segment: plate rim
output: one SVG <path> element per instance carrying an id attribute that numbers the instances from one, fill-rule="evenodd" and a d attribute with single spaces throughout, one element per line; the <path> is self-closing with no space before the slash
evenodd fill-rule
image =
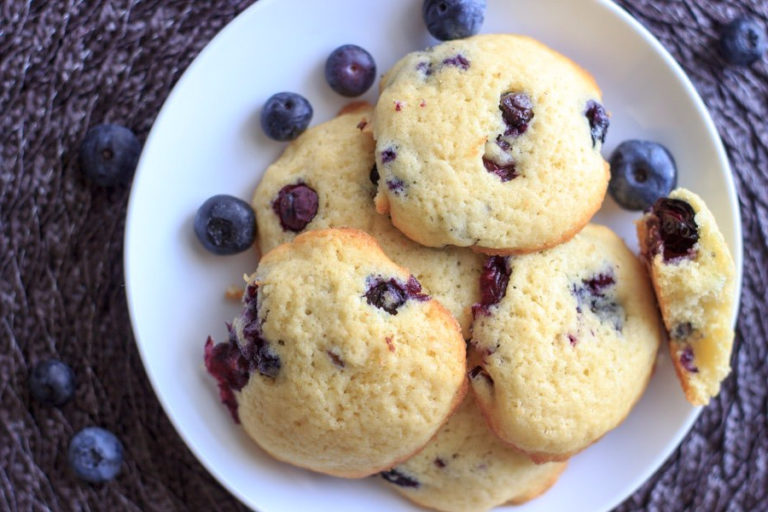
<path id="1" fill-rule="evenodd" d="M 728 201 L 734 220 L 734 247 L 730 247 L 736 266 L 736 304 L 732 316 L 732 323 L 735 328 L 739 310 L 743 275 L 743 242 L 742 221 L 733 173 L 725 148 L 709 111 L 703 99 L 682 67 L 656 37 L 638 20 L 622 7 L 611 0 L 589 0 L 596 6 L 606 10 L 633 29 L 663 62 L 683 88 L 703 120 L 707 134 L 714 144 L 719 166 L 729 172 L 726 180 Z M 136 168 L 136 174 L 130 190 L 126 213 L 123 243 L 123 266 L 126 300 L 133 337 L 139 353 L 144 372 L 165 415 L 178 435 L 195 458 L 216 481 L 246 507 L 251 508 L 251 499 L 227 481 L 224 475 L 198 450 L 178 423 L 176 418 L 168 412 L 172 409 L 161 392 L 156 379 L 148 369 L 148 356 L 137 334 L 138 321 L 131 286 L 133 271 L 129 256 L 134 230 L 134 220 L 137 202 L 135 190 L 136 179 L 145 163 L 146 153 L 143 149 Z M 167 105 L 173 102 L 185 82 L 202 61 L 204 56 L 214 51 L 225 39 L 224 34 L 246 21 L 277 0 L 259 0 L 246 8 L 220 29 L 192 60 L 173 86 L 154 120 L 144 143 L 145 148 L 157 137 L 157 127 L 168 114 Z M 623 489 L 605 510 L 611 510 L 632 496 L 652 475 L 658 471 L 690 432 L 704 407 L 692 407 L 684 423 L 670 439 L 644 472 L 625 485 Z"/>

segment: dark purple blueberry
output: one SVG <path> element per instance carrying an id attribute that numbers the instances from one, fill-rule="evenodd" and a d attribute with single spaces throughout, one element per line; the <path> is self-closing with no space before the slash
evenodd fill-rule
<path id="1" fill-rule="evenodd" d="M 405 183 L 401 179 L 397 178 L 391 178 L 386 180 L 387 188 L 394 193 L 398 194 L 402 193 L 405 189 Z"/>
<path id="2" fill-rule="evenodd" d="M 441 468 L 441 469 L 446 467 L 446 463 L 442 458 L 438 457 L 436 458 L 435 458 L 433 462 L 436 467 Z"/>
<path id="3" fill-rule="evenodd" d="M 242 389 L 248 381 L 250 374 L 249 362 L 244 358 L 235 338 L 231 336 L 228 342 L 215 344 L 210 336 L 206 340 L 204 351 L 204 360 L 207 371 L 216 379 L 219 390 L 220 400 L 228 409 L 235 423 L 239 423 L 238 406 L 233 392 Z"/>
<path id="4" fill-rule="evenodd" d="M 683 340 L 691 336 L 694 330 L 691 322 L 684 322 L 676 325 L 674 327 L 670 332 L 670 338 L 678 340 Z"/>
<path id="5" fill-rule="evenodd" d="M 616 202 L 622 207 L 629 210 L 644 210 L 651 206 L 658 198 L 667 196 L 676 185 L 677 181 L 677 171 L 674 159 L 669 151 L 662 145 L 654 142 L 641 140 L 628 140 L 621 143 L 613 152 L 610 159 L 610 168 L 611 176 L 609 184 L 609 192 Z"/>
<path id="6" fill-rule="evenodd" d="M 534 118 L 533 108 L 533 104 L 530 98 L 526 93 L 519 92 L 517 93 L 506 93 L 501 96 L 499 108 L 502 112 L 502 116 L 507 126 L 504 135 L 516 137 L 523 134 L 527 130 L 529 122 Z"/>
<path id="7" fill-rule="evenodd" d="M 485 369 L 481 366 L 474 366 L 469 372 L 469 378 L 473 380 L 477 379 L 478 377 L 482 377 L 488 385 L 494 385 L 494 382 L 492 378 Z"/>
<path id="8" fill-rule="evenodd" d="M 101 124 L 90 128 L 83 139 L 79 152 L 80 168 L 84 175 L 96 185 L 108 187 L 129 183 L 134 173 L 141 151 L 141 144 L 132 131 L 123 126 L 112 124 Z"/>
<path id="9" fill-rule="evenodd" d="M 378 186 L 378 184 L 380 177 L 376 164 L 375 163 L 371 169 L 369 176 L 370 181 L 376 186 Z"/>
<path id="10" fill-rule="evenodd" d="M 101 483 L 111 480 L 119 473 L 123 460 L 123 446 L 119 439 L 112 433 L 102 428 L 96 427 L 88 427 L 81 430 L 71 439 L 68 449 L 68 460 L 71 467 L 79 478 L 92 483 Z"/>
<path id="11" fill-rule="evenodd" d="M 489 307 L 499 302 L 505 296 L 511 271 L 507 257 L 497 256 L 490 256 L 485 261 L 480 278 L 480 285 L 481 299 L 479 303 L 473 305 L 472 309 L 475 316 L 479 313 L 489 315 Z"/>
<path id="12" fill-rule="evenodd" d="M 723 56 L 729 63 L 737 65 L 748 66 L 762 58 L 768 46 L 765 30 L 756 19 L 745 16 L 740 16 L 722 27 L 720 38 L 720 49 Z"/>
<path id="13" fill-rule="evenodd" d="M 468 37 L 477 33 L 483 24 L 486 5 L 486 0 L 425 0 L 422 6 L 422 14 L 425 25 L 432 36 L 440 40 L 450 40 Z"/>
<path id="14" fill-rule="evenodd" d="M 330 87 L 336 92 L 344 96 L 351 97 L 358 96 L 366 92 L 374 82 L 376 75 L 376 64 L 371 54 L 359 46 L 352 44 L 346 44 L 335 49 L 326 60 L 325 69 L 325 78 Z"/>
<path id="15" fill-rule="evenodd" d="M 612 271 L 607 271 L 586 279 L 582 279 L 581 283 L 574 284 L 571 291 L 577 300 L 577 312 L 582 314 L 586 308 L 597 316 L 603 322 L 611 322 L 617 331 L 621 331 L 623 327 L 624 315 L 622 306 L 616 302 L 615 298 L 611 292 L 613 287 L 615 287 L 615 279 Z"/>
<path id="16" fill-rule="evenodd" d="M 313 108 L 307 99 L 298 94 L 290 92 L 282 92 L 274 95 L 269 98 L 262 109 L 260 119 L 262 128 L 266 135 L 274 140 L 283 141 L 295 140 L 308 127 L 313 115 Z"/>
<path id="17" fill-rule="evenodd" d="M 284 186 L 279 192 L 277 197 L 272 204 L 273 210 L 280 220 L 282 228 L 287 231 L 298 232 L 302 231 L 314 218 L 317 212 L 319 203 L 317 194 L 315 190 L 303 183 Z"/>
<path id="18" fill-rule="evenodd" d="M 381 281 L 369 288 L 365 295 L 367 303 L 385 311 L 393 315 L 397 315 L 397 309 L 403 305 L 407 299 L 405 290 L 393 279 L 386 281 Z"/>
<path id="19" fill-rule="evenodd" d="M 403 305 L 408 299 L 412 299 L 421 301 L 429 299 L 429 296 L 423 293 L 420 283 L 411 275 L 408 281 L 404 284 L 393 278 L 386 280 L 380 278 L 368 278 L 368 289 L 365 294 L 367 303 L 385 311 L 393 315 L 397 315 L 397 309 Z"/>
<path id="20" fill-rule="evenodd" d="M 48 406 L 61 406 L 68 402 L 74 394 L 76 385 L 74 373 L 68 365 L 56 359 L 49 359 L 39 363 L 35 366 L 30 374 L 28 382 L 30 392 L 34 399 L 43 405 Z"/>
<path id="21" fill-rule="evenodd" d="M 466 71 L 470 67 L 471 63 L 467 58 L 460 54 L 458 54 L 452 57 L 447 58 L 442 61 L 443 65 L 458 67 L 461 69 Z"/>
<path id="22" fill-rule="evenodd" d="M 698 229 L 694 218 L 695 214 L 693 209 L 687 202 L 677 199 L 661 198 L 655 202 L 651 210 L 651 214 L 646 222 L 649 240 L 648 244 L 649 257 L 663 251 L 663 260 L 667 262 L 686 257 L 695 257 L 694 247 L 699 238 Z"/>
<path id="23" fill-rule="evenodd" d="M 390 483 L 402 487 L 417 488 L 421 485 L 414 477 L 407 475 L 399 470 L 395 469 L 381 472 L 380 476 Z"/>
<path id="24" fill-rule="evenodd" d="M 381 152 L 381 160 L 383 164 L 385 164 L 395 160 L 397 156 L 397 155 L 396 151 L 392 148 L 387 148 Z"/>
<path id="25" fill-rule="evenodd" d="M 254 241 L 256 232 L 255 215 L 250 205 L 241 199 L 228 195 L 215 195 L 204 202 L 197 211 L 194 220 L 194 230 L 197 237 L 205 249 L 215 254 L 224 255 L 229 255 L 241 252 L 251 247 Z"/>
<path id="26" fill-rule="evenodd" d="M 585 115 L 589 122 L 591 138 L 592 138 L 593 147 L 595 147 L 597 141 L 604 142 L 610 122 L 608 113 L 602 105 L 594 100 L 588 100 L 586 108 Z"/>
<path id="27" fill-rule="evenodd" d="M 496 139 L 496 143 L 498 147 L 504 151 L 508 151 L 509 150 L 511 146 L 509 142 L 504 139 L 503 139 L 501 135 L 498 135 Z"/>
<path id="28" fill-rule="evenodd" d="M 577 337 L 574 335 L 570 333 L 567 336 L 570 344 L 573 348 L 574 347 L 577 345 L 578 341 Z"/>
<path id="29" fill-rule="evenodd" d="M 432 68 L 432 63 L 430 62 L 422 61 L 417 64 L 416 69 L 421 72 L 425 74 L 427 76 L 431 75 L 433 71 Z"/>
<path id="30" fill-rule="evenodd" d="M 690 345 L 686 345 L 686 346 L 679 356 L 679 360 L 682 367 L 686 369 L 689 372 L 693 373 L 697 373 L 700 371 L 694 363 L 694 355 L 692 347 Z"/>
<path id="31" fill-rule="evenodd" d="M 499 164 L 484 156 L 482 159 L 485 169 L 489 172 L 498 176 L 502 182 L 507 182 L 519 176 L 516 170 L 515 162 L 513 162 L 506 164 Z"/>

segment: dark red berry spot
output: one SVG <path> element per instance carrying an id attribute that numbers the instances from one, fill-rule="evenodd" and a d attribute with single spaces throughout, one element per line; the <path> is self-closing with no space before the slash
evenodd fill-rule
<path id="1" fill-rule="evenodd" d="M 690 345 L 686 345 L 685 349 L 680 353 L 679 357 L 680 365 L 684 368 L 689 372 L 694 373 L 699 373 L 698 367 L 694 365 L 694 355 L 692 347 Z"/>
<path id="2" fill-rule="evenodd" d="M 392 469 L 380 473 L 381 477 L 393 484 L 402 487 L 418 488 L 421 484 L 413 477 L 408 475 L 396 469 Z"/>
<path id="3" fill-rule="evenodd" d="M 230 339 L 226 342 L 215 344 L 210 336 L 207 338 L 204 349 L 204 360 L 207 371 L 216 379 L 218 385 L 220 399 L 228 409 L 235 423 L 239 423 L 238 406 L 233 392 L 242 389 L 248 381 L 250 374 L 249 362 L 244 358 L 234 337 L 230 335 Z"/>
<path id="4" fill-rule="evenodd" d="M 397 154 L 393 148 L 387 148 L 381 152 L 381 160 L 383 164 L 385 164 L 395 160 L 397 156 Z"/>
<path id="5" fill-rule="evenodd" d="M 302 183 L 292 185 L 287 185 L 280 190 L 277 197 L 272 204 L 274 211 L 279 218 L 282 228 L 287 231 L 299 232 L 305 228 L 314 218 L 318 209 L 318 196 L 314 189 Z"/>
<path id="6" fill-rule="evenodd" d="M 339 367 L 340 368 L 344 368 L 345 364 L 342 358 L 335 352 L 331 350 L 327 350 L 326 352 L 329 357 L 335 366 Z"/>
<path id="7" fill-rule="evenodd" d="M 473 315 L 475 316 L 479 313 L 486 315 L 490 314 L 489 310 L 490 306 L 498 303 L 505 296 L 509 279 L 511 272 L 508 262 L 508 257 L 492 256 L 485 261 L 480 278 L 480 283 L 481 301 L 472 306 Z"/>
<path id="8" fill-rule="evenodd" d="M 660 198 L 654 204 L 651 209 L 651 214 L 647 221 L 648 239 L 648 258 L 663 251 L 663 258 L 665 262 L 673 261 L 682 258 L 694 258 L 696 253 L 694 247 L 699 238 L 698 228 L 694 219 L 695 213 L 692 207 L 686 202 L 678 199 Z"/>
<path id="9" fill-rule="evenodd" d="M 589 122 L 591 138 L 592 138 L 593 148 L 598 140 L 602 143 L 604 142 L 610 122 L 608 114 L 604 107 L 599 103 L 593 100 L 588 100 L 586 108 L 585 115 Z"/>
<path id="10" fill-rule="evenodd" d="M 447 465 L 446 464 L 444 460 L 442 458 L 438 457 L 433 460 L 435 466 L 442 469 L 443 468 Z"/>
<path id="11" fill-rule="evenodd" d="M 506 182 L 515 178 L 519 175 L 516 171 L 515 163 L 514 162 L 507 164 L 499 164 L 485 157 L 482 158 L 483 164 L 487 171 L 498 176 L 502 182 Z"/>
<path id="12" fill-rule="evenodd" d="M 527 130 L 529 122 L 534 118 L 532 101 L 526 93 L 519 93 L 506 93 L 501 96 L 499 108 L 502 112 L 502 116 L 508 127 L 503 135 L 515 137 L 521 135 Z"/>
<path id="13" fill-rule="evenodd" d="M 443 60 L 443 65 L 459 67 L 460 69 L 465 70 L 469 69 L 471 63 L 467 58 L 460 54 L 454 56 Z"/>
<path id="14" fill-rule="evenodd" d="M 389 351 L 394 353 L 396 349 L 393 342 L 393 338 L 389 336 L 385 337 L 385 339 L 386 344 Z"/>
<path id="15" fill-rule="evenodd" d="M 567 336 L 569 340 L 570 345 L 573 347 L 575 347 L 578 342 L 578 340 L 575 335 L 574 335 L 570 333 Z"/>
<path id="16" fill-rule="evenodd" d="M 395 109 L 398 113 L 399 112 L 402 110 L 402 103 L 399 101 L 395 101 Z"/>
<path id="17" fill-rule="evenodd" d="M 357 124 L 357 128 L 361 131 L 366 127 L 368 123 L 367 122 L 365 119 L 363 119 Z"/>
<path id="18" fill-rule="evenodd" d="M 469 375 L 470 379 L 474 380 L 481 377 L 485 380 L 487 384 L 493 386 L 494 382 L 492 378 L 482 366 L 476 366 L 470 370 Z"/>

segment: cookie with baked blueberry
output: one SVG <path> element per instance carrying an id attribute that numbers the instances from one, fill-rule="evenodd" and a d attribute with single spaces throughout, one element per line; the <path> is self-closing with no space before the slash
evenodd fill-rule
<path id="1" fill-rule="evenodd" d="M 542 252 L 510 257 L 495 256 L 488 259 L 481 282 L 483 292 L 482 301 L 476 307 L 469 357 L 469 374 L 471 387 L 491 428 L 501 439 L 527 454 L 537 462 L 563 460 L 585 448 L 622 422 L 642 394 L 651 376 L 663 332 L 651 286 L 642 263 L 609 228 L 590 224 L 568 242 Z"/>
<path id="2" fill-rule="evenodd" d="M 374 144 L 371 128 L 373 107 L 364 103 L 355 103 L 346 108 L 336 118 L 311 128 L 288 146 L 280 158 L 268 167 L 253 196 L 252 205 L 257 214 L 259 245 L 265 253 L 278 245 L 292 240 L 300 233 L 315 229 L 339 227 L 350 227 L 366 231 L 375 237 L 386 254 L 397 263 L 409 269 L 429 293 L 439 300 L 458 320 L 467 339 L 471 322 L 470 306 L 479 300 L 477 284 L 483 260 L 482 256 L 464 248 L 447 248 L 440 250 L 424 247 L 410 240 L 392 225 L 388 218 L 377 214 L 373 200 L 379 176 L 374 157 Z"/>
<path id="3" fill-rule="evenodd" d="M 601 93 L 593 78 L 571 61 L 529 37 L 510 35 L 479 35 L 470 38 L 445 42 L 425 51 L 409 53 L 385 75 L 373 122 L 379 180 L 376 202 L 380 213 L 390 213 L 393 224 L 410 238 L 429 247 L 460 246 L 491 254 L 510 254 L 537 251 L 566 241 L 586 225 L 603 201 L 609 178 L 608 166 L 600 152 L 609 124 L 609 115 L 601 103 Z"/>
<path id="4" fill-rule="evenodd" d="M 534 498 L 543 493 L 556 482 L 567 464 L 563 462 L 536 464 L 524 455 L 500 441 L 488 428 L 473 398 L 469 395 L 456 412 L 420 452 L 405 462 L 381 474 L 391 487 L 411 501 L 430 508 L 447 512 L 474 512 L 486 510 L 505 503 L 519 504 Z"/>
<path id="5" fill-rule="evenodd" d="M 209 337 L 205 349 L 206 368 L 217 380 L 222 400 L 247 433 L 267 452 L 279 460 L 327 474 L 344 477 L 362 477 L 393 467 L 424 446 L 460 403 L 466 391 L 465 343 L 457 322 L 440 303 L 425 293 L 414 276 L 388 259 L 371 236 L 352 228 L 309 231 L 267 253 L 249 280 L 243 298 L 243 310 L 230 327 L 230 340 L 215 345 Z"/>
<path id="6" fill-rule="evenodd" d="M 730 360 L 734 335 L 732 321 L 736 301 L 734 261 L 712 214 L 701 198 L 689 190 L 678 188 L 671 192 L 669 197 L 658 199 L 637 224 L 638 241 L 651 276 L 660 308 L 669 336 L 669 349 L 674 366 L 687 398 L 693 405 L 706 405 L 719 391 L 721 383 L 730 372 Z"/>

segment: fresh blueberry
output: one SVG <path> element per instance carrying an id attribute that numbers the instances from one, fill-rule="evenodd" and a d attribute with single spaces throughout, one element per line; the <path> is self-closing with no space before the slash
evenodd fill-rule
<path id="1" fill-rule="evenodd" d="M 280 190 L 277 197 L 272 204 L 273 210 L 278 217 L 282 227 L 285 231 L 300 232 L 313 220 L 317 212 L 319 203 L 318 196 L 315 190 L 308 186 L 302 183 L 292 185 L 287 185 Z"/>
<path id="2" fill-rule="evenodd" d="M 78 477 L 89 482 L 96 483 L 106 482 L 112 479 L 119 473 L 123 458 L 123 446 L 117 437 L 107 430 L 97 427 L 88 427 L 77 433 L 70 442 L 68 450 L 68 457 L 70 465 Z"/>
<path id="3" fill-rule="evenodd" d="M 732 64 L 747 66 L 759 60 L 764 54 L 768 45 L 765 30 L 755 19 L 742 16 L 725 25 L 721 31 L 720 48 L 723 57 Z"/>
<path id="4" fill-rule="evenodd" d="M 313 109 L 308 100 L 299 94 L 288 92 L 281 92 L 270 97 L 265 104 L 261 113 L 261 126 L 266 135 L 274 140 L 283 141 L 293 140 L 306 130 L 313 116 Z"/>
<path id="5" fill-rule="evenodd" d="M 649 235 L 648 250 L 651 256 L 662 252 L 665 263 L 683 258 L 693 258 L 696 252 L 695 246 L 699 238 L 698 227 L 695 221 L 695 211 L 687 202 L 677 199 L 659 198 L 652 207 L 647 226 Z"/>
<path id="6" fill-rule="evenodd" d="M 32 371 L 29 377 L 29 386 L 32 396 L 39 402 L 44 405 L 51 406 L 61 406 L 70 400 L 74 394 L 75 390 L 75 377 L 73 372 L 69 366 L 59 360 L 53 359 L 49 359 L 37 364 Z"/>
<path id="7" fill-rule="evenodd" d="M 432 36 L 440 40 L 449 40 L 463 38 L 476 34 L 483 23 L 486 4 L 486 0 L 425 0 L 422 7 L 422 15 L 428 30 Z"/>
<path id="8" fill-rule="evenodd" d="M 584 113 L 589 123 L 591 136 L 593 147 L 595 147 L 598 140 L 602 143 L 604 142 L 610 122 L 608 113 L 601 104 L 594 100 L 589 100 L 586 105 L 586 109 Z"/>
<path id="9" fill-rule="evenodd" d="M 610 159 L 611 178 L 609 184 L 609 192 L 619 205 L 628 210 L 644 210 L 651 206 L 658 198 L 666 196 L 675 188 L 677 181 L 677 171 L 675 161 L 670 152 L 662 145 L 654 142 L 641 140 L 628 140 L 621 143 L 614 151 Z"/>
<path id="10" fill-rule="evenodd" d="M 325 78 L 330 87 L 336 92 L 344 96 L 351 97 L 358 96 L 366 92 L 374 82 L 376 75 L 376 64 L 370 53 L 357 45 L 347 44 L 335 49 L 326 60 L 325 69 Z"/>
<path id="11" fill-rule="evenodd" d="M 89 129 L 80 147 L 79 157 L 81 170 L 86 177 L 97 185 L 109 187 L 128 183 L 134 174 L 141 150 L 141 144 L 132 131 L 125 127 L 113 124 L 100 124 Z"/>
<path id="12" fill-rule="evenodd" d="M 196 213 L 194 220 L 194 230 L 197 237 L 205 248 L 214 254 L 225 255 L 234 254 L 246 250 L 253 244 L 255 236 L 255 215 L 249 204 L 242 200 L 228 195 L 217 195 L 206 200 Z"/>

